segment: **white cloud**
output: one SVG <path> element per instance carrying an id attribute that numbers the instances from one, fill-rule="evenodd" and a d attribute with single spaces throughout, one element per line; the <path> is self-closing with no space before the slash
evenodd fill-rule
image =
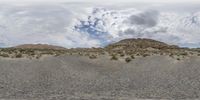
<path id="1" fill-rule="evenodd" d="M 85 11 L 85 10 L 78 8 L 76 9 L 68 7 L 61 5 L 49 5 L 44 7 L 44 5 L 40 6 L 41 5 L 33 6 L 13 6 L 7 5 L 0 10 L 0 27 L 1 25 L 0 32 L 0 43 L 5 44 L 8 46 L 11 46 L 26 43 L 43 43 L 59 45 L 67 47 L 71 47 L 84 46 L 86 47 L 97 46 L 99 45 L 98 40 L 95 40 L 89 37 L 88 35 L 80 33 L 73 31 L 73 25 L 78 18 L 84 17 L 84 15 L 87 15 Z"/>
<path id="2" fill-rule="evenodd" d="M 0 8 L 0 46 L 12 46 L 20 44 L 29 43 L 44 43 L 58 45 L 68 47 L 87 47 L 98 46 L 125 38 L 133 38 L 142 37 L 156 39 L 167 42 L 167 43 L 178 44 L 184 46 L 200 46 L 200 27 L 200 8 L 196 5 L 191 5 L 183 6 L 186 10 L 179 10 L 182 8 L 175 5 L 171 6 L 160 4 L 155 6 L 154 4 L 146 6 L 146 4 L 138 6 L 129 5 L 127 6 L 122 5 L 108 6 L 101 6 L 89 4 L 71 3 L 56 3 L 54 4 L 42 4 L 24 5 L 12 4 L 2 5 Z"/>
<path id="3" fill-rule="evenodd" d="M 90 2 L 97 3 L 97 2 L 99 3 L 108 2 L 106 3 L 113 2 L 111 3 L 115 2 L 119 2 L 117 3 L 122 2 L 199 2 L 199 0 L 0 0 L 0 2 Z"/>
<path id="4" fill-rule="evenodd" d="M 200 27 L 200 16 L 199 12 L 192 13 L 192 12 L 184 11 L 180 13 L 181 12 L 174 11 L 144 10 L 129 9 L 117 10 L 112 10 L 101 8 L 98 9 L 95 9 L 95 13 L 92 14 L 89 20 L 82 20 L 85 22 L 91 22 L 91 24 L 89 29 L 87 25 L 78 25 L 79 29 L 84 28 L 85 31 L 96 29 L 95 31 L 99 31 L 104 32 L 101 34 L 110 33 L 103 37 L 105 42 L 105 40 L 108 42 L 115 41 L 126 38 L 150 38 L 160 40 L 171 44 L 175 44 L 183 46 L 198 46 L 200 43 Z M 97 22 L 101 22 L 99 26 Z M 99 38 L 98 34 L 97 37 L 95 38 Z M 193 44 L 191 45 L 186 45 L 188 44 Z M 90 21 L 90 19 L 94 20 Z M 103 25 L 101 24 L 104 23 Z"/>

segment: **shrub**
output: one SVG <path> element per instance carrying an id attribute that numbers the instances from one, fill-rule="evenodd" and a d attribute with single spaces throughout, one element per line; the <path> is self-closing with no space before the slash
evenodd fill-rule
<path id="1" fill-rule="evenodd" d="M 7 54 L 0 54 L 0 56 L 5 57 L 9 57 L 9 55 Z"/>
<path id="2" fill-rule="evenodd" d="M 136 56 L 140 56 L 139 52 L 138 54 L 137 52 Z"/>
<path id="3" fill-rule="evenodd" d="M 169 56 L 173 58 L 174 58 L 174 54 L 172 52 Z"/>
<path id="4" fill-rule="evenodd" d="M 103 55 L 107 54 L 105 52 L 101 52 L 102 56 Z"/>
<path id="5" fill-rule="evenodd" d="M 180 53 L 180 55 L 187 56 L 189 54 L 187 52 L 184 52 Z"/>
<path id="6" fill-rule="evenodd" d="M 191 52 L 189 53 L 192 55 L 195 53 Z"/>
<path id="7" fill-rule="evenodd" d="M 143 58 L 144 57 L 150 56 L 150 54 L 143 54 Z"/>
<path id="8" fill-rule="evenodd" d="M 90 56 L 90 54 L 88 53 L 86 53 L 85 56 Z"/>
<path id="9" fill-rule="evenodd" d="M 132 58 L 128 57 L 124 60 L 128 63 L 132 60 L 130 59 Z"/>
<path id="10" fill-rule="evenodd" d="M 117 56 L 113 54 L 112 56 L 111 54 L 111 60 L 118 60 Z"/>
<path id="11" fill-rule="evenodd" d="M 130 56 L 132 57 L 130 58 L 135 59 L 135 56 L 133 55 Z"/>
<path id="12" fill-rule="evenodd" d="M 177 60 L 182 60 L 179 58 L 177 58 Z"/>
<path id="13" fill-rule="evenodd" d="M 83 56 L 83 53 L 79 52 L 78 54 L 81 56 Z"/>
<path id="14" fill-rule="evenodd" d="M 126 55 L 122 53 L 121 52 L 120 56 L 123 57 Z"/>
<path id="15" fill-rule="evenodd" d="M 57 53 L 53 56 L 57 57 L 61 55 L 60 53 Z"/>
<path id="16" fill-rule="evenodd" d="M 18 54 L 17 53 L 16 58 L 21 58 L 22 56 L 22 54 Z"/>
<path id="17" fill-rule="evenodd" d="M 89 58 L 92 59 L 96 59 L 98 57 L 95 55 L 90 55 Z"/>
<path id="18" fill-rule="evenodd" d="M 40 59 L 41 56 L 36 56 L 36 59 Z"/>

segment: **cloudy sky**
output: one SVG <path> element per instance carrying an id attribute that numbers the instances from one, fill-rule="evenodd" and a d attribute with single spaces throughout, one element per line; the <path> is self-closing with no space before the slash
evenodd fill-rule
<path id="1" fill-rule="evenodd" d="M 168 0 L 166 3 L 166 0 L 117 0 L 117 2 L 113 0 L 93 0 L 0 0 L 0 47 L 8 47 L 22 44 L 39 43 L 56 45 L 63 46 L 68 48 L 75 47 L 95 47 L 104 46 L 108 44 L 122 39 L 129 38 L 149 38 L 159 40 L 170 44 L 174 44 L 186 47 L 200 47 L 200 2 L 197 0 Z"/>
<path id="2" fill-rule="evenodd" d="M 1 2 L 92 2 L 96 3 L 97 2 L 101 2 L 106 1 L 107 3 L 112 2 L 116 3 L 117 2 L 169 2 L 167 3 L 172 2 L 197 2 L 200 0 L 1 0 Z"/>

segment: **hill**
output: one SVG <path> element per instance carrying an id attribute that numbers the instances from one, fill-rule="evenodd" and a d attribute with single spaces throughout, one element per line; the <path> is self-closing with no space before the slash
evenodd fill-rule
<path id="1" fill-rule="evenodd" d="M 158 41 L 150 39 L 142 39 L 140 38 L 136 39 L 132 38 L 130 39 L 125 39 L 115 43 L 109 45 L 104 48 L 75 48 L 67 49 L 63 47 L 51 45 L 43 44 L 27 44 L 21 45 L 11 48 L 6 48 L 0 49 L 0 56 L 5 57 L 18 58 L 22 58 L 26 57 L 31 58 L 39 58 L 43 56 L 44 55 L 51 55 L 55 56 L 68 54 L 70 55 L 74 54 L 78 55 L 93 56 L 98 56 L 108 54 L 114 56 L 118 56 L 122 57 L 127 56 L 141 56 L 160 55 L 167 55 L 172 57 L 177 56 L 183 55 L 184 56 L 196 55 L 200 56 L 200 51 L 197 49 L 182 48 L 174 45 L 170 45 L 163 42 Z"/>
<path id="2" fill-rule="evenodd" d="M 128 50 L 133 49 L 131 50 L 136 49 L 145 49 L 149 48 L 158 49 L 174 49 L 179 48 L 178 46 L 166 44 L 166 43 L 150 39 L 142 38 L 144 39 L 138 38 L 139 39 L 131 38 L 129 39 L 125 39 L 120 41 L 113 44 L 108 45 L 106 48 L 112 50 Z"/>
<path id="3" fill-rule="evenodd" d="M 22 44 L 24 45 L 20 45 L 13 48 L 29 49 L 48 49 L 61 50 L 65 50 L 66 48 L 59 46 L 50 45 L 46 44 Z"/>

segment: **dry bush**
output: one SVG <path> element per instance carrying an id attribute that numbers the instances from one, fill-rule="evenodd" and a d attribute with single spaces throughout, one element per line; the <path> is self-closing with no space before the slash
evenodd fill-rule
<path id="1" fill-rule="evenodd" d="M 125 61 L 128 63 L 132 60 L 130 59 L 132 58 L 128 57 L 124 59 L 126 60 Z"/>
<path id="2" fill-rule="evenodd" d="M 62 55 L 62 53 L 56 52 L 53 54 L 51 54 L 55 56 L 53 57 L 57 57 Z"/>
<path id="3" fill-rule="evenodd" d="M 145 57 L 150 56 L 150 54 L 144 54 L 141 56 Z"/>
<path id="4" fill-rule="evenodd" d="M 181 53 L 180 54 L 180 55 L 185 56 L 189 55 L 188 54 L 187 52 L 183 52 Z"/>
<path id="5" fill-rule="evenodd" d="M 104 52 L 100 52 L 101 55 L 105 55 L 107 53 Z"/>
<path id="6" fill-rule="evenodd" d="M 114 54 L 111 55 L 111 60 L 118 60 L 118 57 Z"/>
<path id="7" fill-rule="evenodd" d="M 40 59 L 42 56 L 43 55 L 39 54 L 36 56 L 36 59 Z"/>
<path id="8" fill-rule="evenodd" d="M 123 57 L 126 55 L 123 53 L 121 53 L 120 56 Z"/>
<path id="9" fill-rule="evenodd" d="M 9 55 L 7 54 L 0 54 L 1 57 L 9 57 Z"/>
<path id="10" fill-rule="evenodd" d="M 16 58 L 22 58 L 22 54 L 18 54 L 17 53 Z"/>
<path id="11" fill-rule="evenodd" d="M 174 54 L 172 53 L 168 55 L 171 57 L 174 58 Z"/>
<path id="12" fill-rule="evenodd" d="M 130 58 L 135 59 L 135 56 L 133 55 L 130 56 L 132 57 Z"/>
<path id="13" fill-rule="evenodd" d="M 97 57 L 97 55 L 90 55 L 89 58 L 92 59 L 96 59 Z"/>
<path id="14" fill-rule="evenodd" d="M 136 56 L 140 56 L 139 52 L 138 54 L 137 52 Z"/>
<path id="15" fill-rule="evenodd" d="M 83 56 L 83 53 L 81 52 L 79 52 L 78 55 Z"/>

